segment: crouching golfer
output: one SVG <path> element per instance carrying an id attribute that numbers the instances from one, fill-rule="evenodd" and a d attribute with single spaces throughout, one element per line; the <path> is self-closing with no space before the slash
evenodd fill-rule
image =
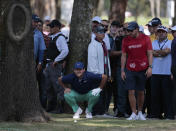
<path id="1" fill-rule="evenodd" d="M 86 114 L 86 118 L 92 118 L 92 109 L 98 100 L 101 92 L 107 80 L 107 76 L 103 74 L 96 74 L 85 71 L 85 69 L 83 63 L 79 62 L 76 62 L 74 66 L 74 73 L 64 76 L 59 78 L 59 84 L 65 89 L 64 93 L 64 97 L 66 101 L 72 108 L 75 114 L 74 114 L 73 118 L 76 119 L 80 118 L 80 114 L 82 113 L 82 109 L 77 105 L 77 102 L 82 102 L 87 101 L 88 103 L 88 107 L 87 107 L 85 112 Z M 71 89 L 66 86 L 66 84 L 70 84 L 71 85 Z"/>

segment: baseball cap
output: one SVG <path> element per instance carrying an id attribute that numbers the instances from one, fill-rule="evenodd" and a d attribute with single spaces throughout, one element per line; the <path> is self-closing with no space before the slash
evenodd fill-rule
<path id="1" fill-rule="evenodd" d="M 74 66 L 74 69 L 84 69 L 84 64 L 81 62 L 76 62 Z"/>
<path id="2" fill-rule="evenodd" d="M 152 26 L 156 26 L 161 25 L 161 20 L 158 18 L 156 17 L 151 20 Z"/>
<path id="3" fill-rule="evenodd" d="M 45 16 L 44 19 L 44 21 L 50 21 L 50 19 L 51 21 L 50 16 Z"/>
<path id="4" fill-rule="evenodd" d="M 121 27 L 121 25 L 119 21 L 112 21 L 111 26 L 114 26 Z"/>
<path id="5" fill-rule="evenodd" d="M 95 27 L 94 32 L 100 34 L 105 34 L 105 30 L 103 26 L 100 25 L 100 26 Z"/>
<path id="6" fill-rule="evenodd" d="M 39 22 L 40 21 L 40 17 L 36 16 L 38 15 L 33 14 L 32 16 L 32 20 L 35 22 Z"/>
<path id="7" fill-rule="evenodd" d="M 139 28 L 139 24 L 138 26 L 137 22 L 133 21 L 131 22 L 129 22 L 127 27 L 125 28 L 128 30 L 136 30 L 134 29 Z"/>
<path id="8" fill-rule="evenodd" d="M 98 16 L 94 16 L 96 17 L 92 18 L 92 22 L 95 22 L 93 21 L 100 23 L 101 23 L 101 18 Z"/>
<path id="9" fill-rule="evenodd" d="M 174 26 L 170 28 L 172 31 L 176 31 L 176 26 Z"/>
<path id="10" fill-rule="evenodd" d="M 52 20 L 50 24 L 46 25 L 49 26 L 52 28 L 55 27 L 59 27 L 60 29 L 61 25 L 61 24 L 58 20 L 54 19 L 56 20 Z"/>
<path id="11" fill-rule="evenodd" d="M 168 31 L 167 27 L 161 25 L 157 28 L 157 32 L 159 30 L 163 30 L 167 32 L 168 32 Z"/>
<path id="12" fill-rule="evenodd" d="M 152 22 L 150 21 L 145 25 L 148 26 L 152 26 Z"/>

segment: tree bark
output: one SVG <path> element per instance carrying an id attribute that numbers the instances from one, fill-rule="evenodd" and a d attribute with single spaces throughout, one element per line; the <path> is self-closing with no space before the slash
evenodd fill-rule
<path id="1" fill-rule="evenodd" d="M 150 1 L 151 13 L 151 14 L 154 19 L 155 15 L 155 10 L 154 6 L 155 8 L 155 4 L 154 0 L 148 0 Z"/>
<path id="2" fill-rule="evenodd" d="M 88 45 L 91 39 L 91 21 L 93 12 L 94 4 L 94 0 L 88 0 L 84 1 L 80 0 L 75 0 L 74 2 L 72 15 L 71 22 L 70 41 L 69 49 L 68 61 L 66 69 L 67 70 L 67 74 L 73 72 L 73 67 L 74 63 L 78 61 L 82 61 L 85 65 L 86 67 L 87 61 L 87 51 Z"/>
<path id="3" fill-rule="evenodd" d="M 116 20 L 120 22 L 120 23 L 124 23 L 125 17 L 125 13 L 127 5 L 127 1 L 129 0 L 111 0 L 110 12 L 110 16 L 109 17 L 110 21 Z"/>
<path id="4" fill-rule="evenodd" d="M 104 9 L 104 0 L 96 0 L 95 4 L 95 8 L 93 9 L 95 9 L 93 15 L 96 16 L 101 16 Z"/>
<path id="5" fill-rule="evenodd" d="M 176 25 L 176 0 L 174 0 L 175 4 L 174 5 L 174 16 L 172 26 Z M 176 111 L 175 110 L 175 112 L 176 112 Z"/>
<path id="6" fill-rule="evenodd" d="M 35 64 L 33 54 L 33 34 L 31 28 L 31 11 L 30 7 L 29 0 L 4 0 L 6 1 L 1 0 L 0 3 L 0 51 L 0 84 L 0 120 L 5 121 L 9 120 L 22 121 L 46 121 L 50 119 L 45 113 L 40 104 L 39 97 L 39 92 L 37 86 L 35 71 Z"/>
<path id="7" fill-rule="evenodd" d="M 156 12 L 158 19 L 160 16 L 160 0 L 156 0 Z"/>
<path id="8" fill-rule="evenodd" d="M 99 1 L 101 0 L 95 0 L 95 4 L 94 7 L 95 7 L 93 11 L 93 16 L 97 16 L 98 14 L 98 9 Z"/>
<path id="9" fill-rule="evenodd" d="M 60 20 L 61 16 L 61 0 L 55 0 L 56 12 L 56 19 Z"/>
<path id="10" fill-rule="evenodd" d="M 88 45 L 91 39 L 91 20 L 93 15 L 93 11 L 95 3 L 95 1 L 93 0 L 83 0 L 85 1 L 79 0 L 74 0 L 72 15 L 71 19 L 70 36 L 69 53 L 67 61 L 66 72 L 66 74 L 72 73 L 73 71 L 73 67 L 75 63 L 76 62 L 80 61 L 84 63 L 85 67 L 87 66 L 87 53 Z M 72 112 L 70 107 L 67 105 L 65 105 L 65 112 L 69 112 L 68 113 Z"/>
<path id="11" fill-rule="evenodd" d="M 46 12 L 45 7 L 46 5 L 45 0 L 31 0 L 31 6 L 34 14 L 37 14 L 40 18 L 44 18 L 45 12 Z"/>

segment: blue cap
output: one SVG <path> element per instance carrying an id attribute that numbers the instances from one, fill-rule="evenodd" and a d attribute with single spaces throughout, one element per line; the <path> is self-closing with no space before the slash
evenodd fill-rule
<path id="1" fill-rule="evenodd" d="M 138 26 L 137 22 L 133 21 L 131 22 L 129 22 L 127 28 L 125 29 L 130 30 L 136 30 L 134 29 L 139 28 L 139 24 Z"/>
<path id="2" fill-rule="evenodd" d="M 84 69 L 84 64 L 81 62 L 76 62 L 74 66 L 74 69 Z"/>
<path id="3" fill-rule="evenodd" d="M 40 17 L 36 16 L 38 15 L 33 14 L 32 16 L 32 20 L 36 21 L 34 22 L 39 22 L 40 21 Z"/>

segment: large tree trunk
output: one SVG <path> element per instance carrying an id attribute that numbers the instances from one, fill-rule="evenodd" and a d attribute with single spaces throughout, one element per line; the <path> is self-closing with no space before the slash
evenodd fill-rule
<path id="1" fill-rule="evenodd" d="M 91 21 L 93 13 L 94 5 L 95 0 L 74 0 L 72 16 L 71 21 L 70 39 L 69 52 L 66 69 L 66 74 L 72 73 L 73 71 L 73 66 L 75 62 L 80 61 L 84 63 L 86 68 L 87 64 L 87 53 L 88 45 L 90 41 L 91 37 Z M 68 106 L 65 106 L 65 110 L 66 112 L 70 112 L 71 110 Z"/>
<path id="2" fill-rule="evenodd" d="M 35 71 L 35 64 L 33 56 L 33 34 L 31 28 L 31 12 L 30 7 L 29 0 L 0 0 L 0 58 L 0 101 L 0 120 L 7 121 L 5 120 L 26 121 L 44 121 L 49 120 L 42 108 L 40 104 L 39 97 L 39 92 L 37 86 Z"/>
<path id="3" fill-rule="evenodd" d="M 84 0 L 86 1 L 79 0 L 75 0 L 74 2 L 72 15 L 71 22 L 70 41 L 69 50 L 70 48 L 69 53 L 67 67 L 67 73 L 69 73 L 73 72 L 73 66 L 75 62 L 80 61 L 84 62 L 86 66 L 87 60 L 87 53 L 88 45 L 90 41 L 91 37 L 91 21 L 93 12 L 94 4 L 94 0 Z"/>
<path id="4" fill-rule="evenodd" d="M 109 17 L 110 21 L 116 20 L 120 22 L 120 23 L 124 23 L 125 18 L 125 14 L 127 3 L 128 0 L 111 0 L 110 12 L 110 16 Z"/>

